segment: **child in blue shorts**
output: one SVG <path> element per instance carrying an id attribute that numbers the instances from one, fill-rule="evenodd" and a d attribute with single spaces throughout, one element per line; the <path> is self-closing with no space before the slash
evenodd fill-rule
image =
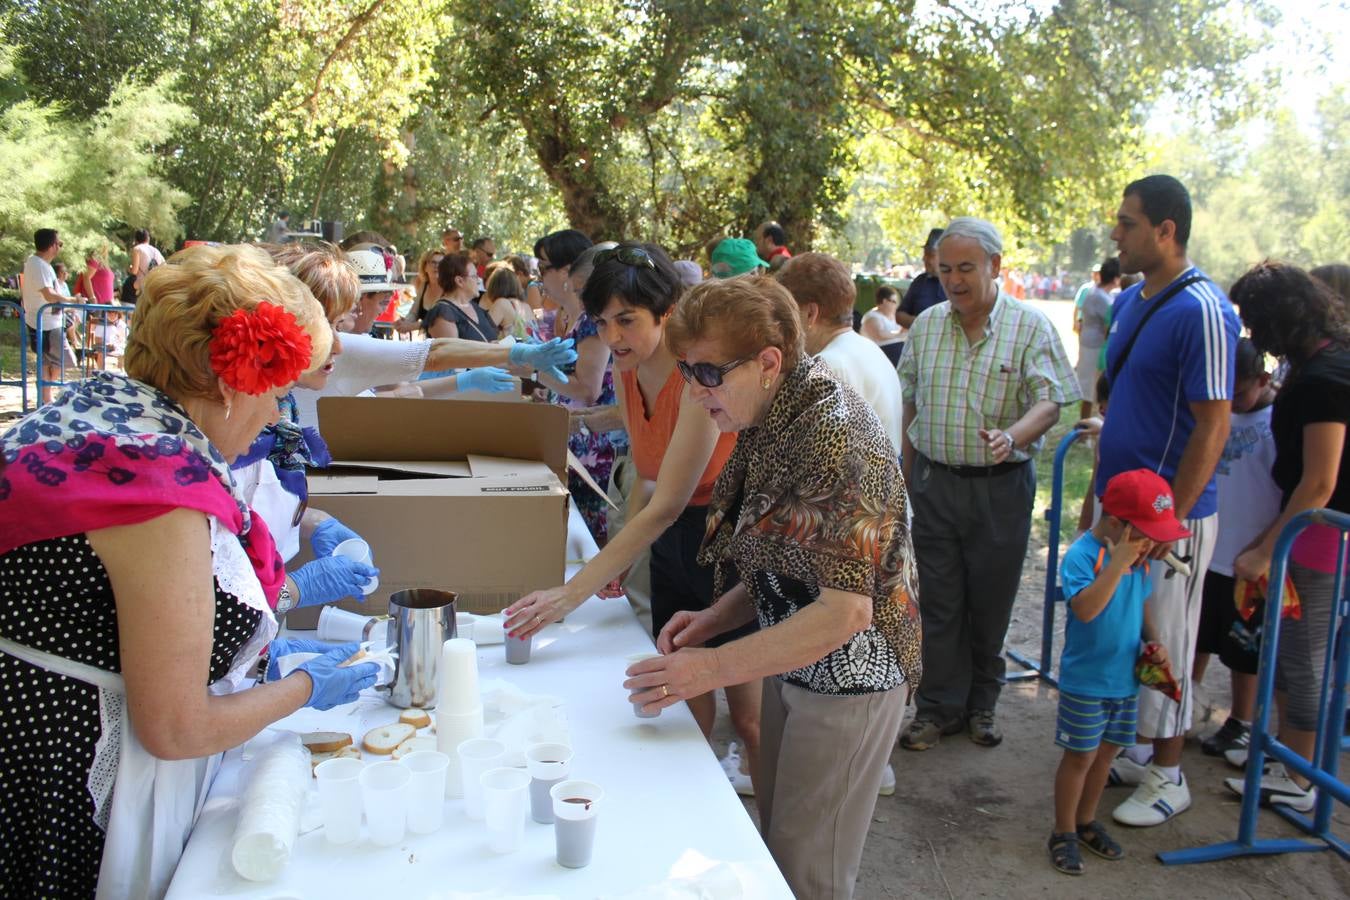
<path id="1" fill-rule="evenodd" d="M 1107 483 L 1099 522 L 1070 546 L 1061 563 L 1061 584 L 1070 611 L 1061 663 L 1056 743 L 1065 750 L 1055 777 L 1055 828 L 1048 841 L 1052 865 L 1062 873 L 1082 874 L 1080 845 L 1108 860 L 1120 860 L 1125 853 L 1096 819 L 1096 810 L 1118 747 L 1134 745 L 1136 730 L 1136 698 L 1139 685 L 1135 672 L 1141 641 L 1153 641 L 1145 607 L 1150 588 L 1146 558 L 1153 545 L 1190 536 L 1175 516 L 1173 496 L 1166 481 L 1146 468 L 1119 473 Z M 1149 661 L 1165 665 L 1165 651 L 1154 643 Z"/>

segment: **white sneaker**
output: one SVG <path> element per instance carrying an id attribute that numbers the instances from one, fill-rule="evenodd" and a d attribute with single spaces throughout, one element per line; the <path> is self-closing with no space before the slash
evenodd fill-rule
<path id="1" fill-rule="evenodd" d="M 1248 747 L 1242 747 L 1240 748 L 1233 748 L 1225 751 L 1223 755 L 1226 762 L 1231 766 L 1238 769 L 1245 769 L 1248 758 Z"/>
<path id="2" fill-rule="evenodd" d="M 753 797 L 755 793 L 752 781 L 749 775 L 738 771 L 728 777 L 734 789 L 739 796 L 746 797 Z"/>
<path id="3" fill-rule="evenodd" d="M 727 755 L 719 761 L 728 778 L 737 794 L 744 797 L 754 797 L 754 790 L 751 778 L 740 770 L 741 760 L 736 742 L 729 742 Z"/>
<path id="4" fill-rule="evenodd" d="M 896 780 L 893 768 L 889 763 L 884 768 L 882 781 L 878 792 L 879 796 L 891 796 L 895 793 L 896 787 Z"/>
<path id="5" fill-rule="evenodd" d="M 1259 786 L 1260 802 L 1264 805 L 1282 805 L 1303 813 L 1311 812 L 1316 804 L 1317 790 L 1311 785 L 1307 790 L 1300 787 L 1289 777 L 1286 767 L 1280 763 L 1271 763 L 1265 767 Z M 1227 778 L 1223 781 L 1227 788 L 1240 797 L 1244 796 L 1245 778 Z"/>
<path id="6" fill-rule="evenodd" d="M 1143 782 L 1145 774 L 1149 770 L 1149 765 L 1135 762 L 1122 752 L 1116 756 L 1111 765 L 1108 778 L 1108 785 L 1138 785 Z"/>
<path id="7" fill-rule="evenodd" d="M 1155 765 L 1149 765 L 1142 781 L 1131 796 L 1113 811 L 1113 819 L 1122 824 L 1139 827 L 1159 825 L 1187 809 L 1192 803 L 1184 774 L 1179 783 L 1174 783 Z"/>

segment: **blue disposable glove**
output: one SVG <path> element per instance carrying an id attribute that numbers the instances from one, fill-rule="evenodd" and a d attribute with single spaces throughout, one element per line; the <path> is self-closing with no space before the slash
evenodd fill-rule
<path id="1" fill-rule="evenodd" d="M 353 598 L 364 603 L 364 587 L 370 580 L 379 576 L 378 568 L 338 556 L 330 556 L 312 561 L 289 574 L 299 590 L 298 608 L 334 602 L 346 598 Z"/>
<path id="2" fill-rule="evenodd" d="M 559 367 L 576 361 L 577 354 L 574 348 L 574 340 L 570 338 L 562 339 L 555 338 L 543 343 L 517 343 L 512 346 L 509 353 L 509 359 L 512 364 L 530 368 L 565 383 L 569 380 Z"/>
<path id="3" fill-rule="evenodd" d="M 338 646 L 329 651 L 298 666 L 295 672 L 306 672 L 312 683 L 310 694 L 305 706 L 321 710 L 326 710 L 356 700 L 360 691 L 375 684 L 380 668 L 376 663 L 358 663 L 345 667 L 338 667 L 360 649 L 356 642 Z"/>
<path id="4" fill-rule="evenodd" d="M 322 558 L 331 556 L 335 548 L 344 541 L 352 539 L 362 539 L 359 535 L 335 518 L 330 517 L 321 522 L 313 531 L 310 538 L 311 547 L 316 558 Z"/>
<path id="5" fill-rule="evenodd" d="M 281 678 L 278 661 L 281 657 L 297 653 L 325 653 L 335 648 L 334 644 L 310 639 L 276 638 L 270 643 L 268 651 L 268 665 L 264 681 L 270 682 L 276 681 Z M 351 644 L 352 649 L 349 656 L 359 648 L 359 644 Z"/>
<path id="6" fill-rule="evenodd" d="M 515 391 L 516 383 L 512 377 L 506 370 L 495 367 L 481 367 L 467 370 L 458 374 L 457 379 L 457 387 L 459 391 L 483 391 L 493 393 Z"/>

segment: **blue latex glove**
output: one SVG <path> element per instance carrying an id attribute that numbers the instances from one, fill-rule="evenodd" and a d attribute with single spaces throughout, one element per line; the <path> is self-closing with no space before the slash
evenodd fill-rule
<path id="1" fill-rule="evenodd" d="M 334 602 L 346 598 L 351 598 L 364 602 L 364 585 L 380 575 L 378 568 L 353 561 L 345 557 L 330 556 L 312 561 L 289 574 L 299 590 L 298 608 Z"/>
<path id="2" fill-rule="evenodd" d="M 310 542 L 315 558 L 322 558 L 331 556 L 335 548 L 344 541 L 352 539 L 362 539 L 359 535 L 335 518 L 330 517 L 321 522 L 311 533 Z"/>
<path id="3" fill-rule="evenodd" d="M 296 653 L 325 653 L 335 648 L 334 644 L 310 639 L 276 638 L 270 643 L 268 651 L 268 666 L 266 672 L 265 680 L 269 682 L 279 680 L 281 676 L 278 665 L 278 661 L 281 657 Z M 359 644 L 354 643 L 349 645 L 343 645 L 353 647 L 349 656 L 359 648 Z"/>
<path id="4" fill-rule="evenodd" d="M 457 379 L 457 387 L 459 391 L 482 391 L 493 393 L 515 391 L 516 383 L 512 377 L 506 370 L 495 367 L 481 367 L 467 370 L 458 374 Z"/>
<path id="5" fill-rule="evenodd" d="M 359 663 L 345 667 L 338 666 L 359 650 L 359 643 L 354 642 L 338 646 L 320 656 L 301 664 L 295 671 L 304 672 L 310 677 L 312 684 L 310 695 L 305 705 L 322 711 L 356 700 L 360 691 L 375 684 L 380 668 L 376 663 Z"/>
<path id="6" fill-rule="evenodd" d="M 509 359 L 512 364 L 530 368 L 551 376 L 559 381 L 566 383 L 568 379 L 559 367 L 576 361 L 577 354 L 574 348 L 574 340 L 570 338 L 562 339 L 555 338 L 543 343 L 517 343 L 512 346 L 509 353 Z"/>

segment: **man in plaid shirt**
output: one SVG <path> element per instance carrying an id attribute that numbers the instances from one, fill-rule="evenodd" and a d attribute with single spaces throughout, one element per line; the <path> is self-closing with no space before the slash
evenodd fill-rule
<path id="1" fill-rule="evenodd" d="M 912 327 L 899 369 L 904 395 L 902 466 L 914 514 L 912 533 L 920 582 L 924 673 L 918 692 L 916 718 L 900 739 L 902 748 L 923 751 L 966 727 L 972 742 L 995 747 L 1002 739 L 994 714 L 1005 670 L 1002 648 L 1026 553 L 1036 483 L 1033 459 L 1047 430 L 1059 420 L 1061 408 L 1080 401 L 1079 385 L 1057 333 L 1043 313 L 999 291 L 1002 238 L 988 221 L 966 217 L 953 220 L 938 241 L 938 274 L 948 299 L 921 314 Z"/>

